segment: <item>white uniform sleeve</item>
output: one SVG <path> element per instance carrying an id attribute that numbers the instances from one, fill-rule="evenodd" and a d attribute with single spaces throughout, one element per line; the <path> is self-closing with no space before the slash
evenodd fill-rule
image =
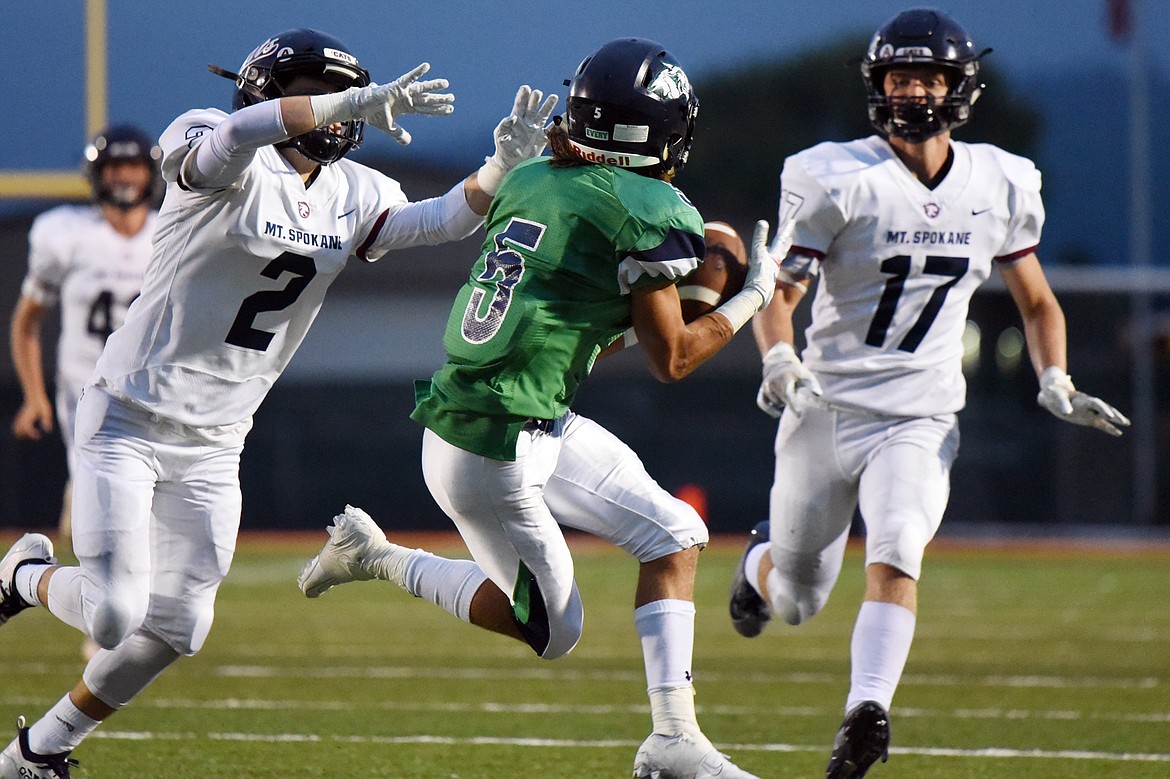
<path id="1" fill-rule="evenodd" d="M 820 260 L 825 256 L 835 237 L 845 226 L 846 218 L 840 207 L 823 184 L 810 174 L 799 155 L 786 159 L 781 176 L 781 192 L 778 211 L 778 226 L 791 220 L 795 222 L 791 248 L 781 263 L 779 278 L 787 283 L 801 285 L 818 272 Z"/>
<path id="2" fill-rule="evenodd" d="M 29 268 L 21 287 L 21 295 L 44 307 L 51 307 L 57 304 L 61 287 L 69 270 L 70 244 L 77 232 L 69 226 L 70 207 L 58 207 L 39 215 L 33 222 L 29 235 Z"/>
<path id="3" fill-rule="evenodd" d="M 176 183 L 185 188 L 190 189 L 180 178 L 183 165 L 189 152 L 205 137 L 211 134 L 215 128 L 227 118 L 227 114 L 217 109 L 190 110 L 176 118 L 166 129 L 159 140 L 163 155 L 161 167 L 164 180 L 170 183 Z"/>
<path id="4" fill-rule="evenodd" d="M 288 133 L 284 127 L 279 101 L 272 100 L 245 107 L 228 116 L 213 129 L 192 146 L 180 171 L 180 183 L 195 191 L 213 191 L 227 188 L 240 178 L 253 159 L 257 149 L 288 139 Z"/>
<path id="5" fill-rule="evenodd" d="M 200 193 L 214 193 L 229 187 L 240 178 L 253 159 L 257 149 L 283 140 L 287 137 L 277 101 L 266 101 L 228 115 L 217 109 L 191 110 L 178 117 L 164 132 L 159 142 L 163 150 L 162 173 L 167 182 L 176 183 L 185 190 Z"/>
<path id="6" fill-rule="evenodd" d="M 391 179 L 382 176 L 378 188 L 378 206 L 369 212 L 369 228 L 355 253 L 358 258 L 371 262 L 381 258 L 387 251 L 421 245 L 433 245 L 467 238 L 483 224 L 484 217 L 474 212 L 467 203 L 462 180 L 444 195 L 413 202 L 408 202 L 399 185 Z"/>
<path id="7" fill-rule="evenodd" d="M 1009 217 L 1005 242 L 995 258 L 998 263 L 1012 262 L 1032 253 L 1039 245 L 1045 214 L 1041 196 L 1041 174 L 1030 160 L 1001 152 L 1001 164 L 1009 184 Z"/>

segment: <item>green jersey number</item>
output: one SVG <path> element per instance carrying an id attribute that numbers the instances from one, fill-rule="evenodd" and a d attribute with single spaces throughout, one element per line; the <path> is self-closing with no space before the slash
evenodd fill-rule
<path id="1" fill-rule="evenodd" d="M 514 289 L 524 273 L 524 256 L 508 244 L 532 251 L 536 249 L 546 229 L 545 225 L 513 217 L 504 229 L 493 237 L 495 249 L 486 255 L 484 271 L 477 277 L 477 281 L 495 285 L 487 310 L 480 313 L 487 293 L 481 287 L 473 290 L 463 316 L 461 330 L 463 338 L 469 343 L 478 345 L 487 342 L 499 331 L 512 300 Z"/>

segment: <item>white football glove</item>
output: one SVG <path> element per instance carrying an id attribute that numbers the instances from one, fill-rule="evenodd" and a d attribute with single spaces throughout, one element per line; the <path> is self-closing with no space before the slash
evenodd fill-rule
<path id="1" fill-rule="evenodd" d="M 1068 374 L 1055 365 L 1044 370 L 1039 378 L 1040 386 L 1037 402 L 1052 414 L 1065 421 L 1092 427 L 1114 436 L 1121 436 L 1123 431 L 1119 428 L 1130 426 L 1130 420 L 1110 405 L 1097 398 L 1076 390 Z"/>
<path id="2" fill-rule="evenodd" d="M 548 121 L 558 101 L 557 94 L 551 94 L 542 102 L 543 93 L 524 84 L 517 91 L 511 113 L 498 124 L 493 133 L 495 153 L 486 159 L 477 175 L 479 186 L 487 195 L 494 196 L 507 172 L 524 160 L 540 155 L 544 150 L 547 143 L 545 132 Z"/>
<path id="3" fill-rule="evenodd" d="M 761 410 L 776 418 L 780 417 L 785 406 L 798 416 L 806 409 L 816 405 L 823 394 L 823 390 L 815 376 L 802 364 L 792 345 L 784 341 L 778 341 L 763 358 L 763 378 L 757 397 L 757 404 Z"/>
<path id="4" fill-rule="evenodd" d="M 777 262 L 767 248 L 768 221 L 759 220 L 754 229 L 748 261 L 748 267 L 743 288 L 715 310 L 727 318 L 736 333 L 756 313 L 764 309 L 770 302 L 774 294 L 779 267 Z"/>
<path id="5" fill-rule="evenodd" d="M 769 224 L 764 220 L 759 220 L 755 226 L 748 263 L 748 269 L 744 283 L 744 289 L 752 288 L 758 290 L 763 296 L 763 300 L 756 310 L 760 311 L 767 307 L 774 295 L 779 267 L 776 255 L 769 251 L 767 237 Z M 786 227 L 788 235 L 787 244 L 791 245 L 791 222 Z M 776 244 L 784 244 L 782 232 L 776 236 Z"/>
<path id="6" fill-rule="evenodd" d="M 429 63 L 423 63 L 394 81 L 384 85 L 372 84 L 365 87 L 352 87 L 342 92 L 311 96 L 314 118 L 319 127 L 351 120 L 362 120 L 388 134 L 402 146 L 411 143 L 411 134 L 395 123 L 396 117 L 407 114 L 446 115 L 453 112 L 454 94 L 437 92 L 450 86 L 446 79 L 417 80 L 430 69 Z"/>

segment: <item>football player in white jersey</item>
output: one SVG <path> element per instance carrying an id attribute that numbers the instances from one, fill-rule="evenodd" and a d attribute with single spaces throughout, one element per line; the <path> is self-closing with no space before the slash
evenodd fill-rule
<path id="1" fill-rule="evenodd" d="M 65 444 L 69 474 L 73 471 L 73 428 L 77 401 L 110 333 L 122 324 L 127 308 L 139 293 L 146 265 L 152 253 L 151 240 L 156 214 L 152 204 L 159 189 L 161 149 L 144 131 L 131 125 L 117 125 L 98 133 L 85 149 L 85 173 L 91 185 L 94 202 L 84 205 L 61 205 L 36 217 L 29 234 L 29 269 L 11 320 L 10 343 L 13 362 L 23 391 L 23 403 L 13 419 L 12 430 L 17 438 L 37 440 L 54 428 L 54 408 L 46 391 L 41 345 L 41 324 L 47 312 L 54 306 L 60 306 L 60 326 L 56 362 L 56 425 Z M 67 482 L 60 519 L 59 538 L 68 543 L 70 532 L 70 489 Z"/>
<path id="2" fill-rule="evenodd" d="M 732 583 L 730 608 L 733 624 L 743 636 L 756 636 L 772 616 L 796 626 L 821 611 L 839 574 L 852 517 L 858 507 L 866 527 L 866 590 L 853 632 L 851 686 L 826 773 L 828 779 L 862 777 L 878 758 L 886 759 L 889 740 L 888 711 L 910 649 L 916 621 L 916 592 L 924 549 L 939 526 L 948 497 L 950 469 L 960 442 L 955 414 L 965 403 L 961 340 L 971 295 L 996 266 L 1022 314 L 1030 359 L 1040 379 L 1039 404 L 1063 419 L 1118 435 L 1129 420 L 1104 402 L 1076 390 L 1066 372 L 1065 320 L 1035 254 L 1044 217 L 1039 174 L 1031 162 L 990 145 L 953 142 L 949 131 L 967 121 L 980 91 L 979 57 L 966 31 L 942 11 L 918 8 L 900 13 L 876 31 L 861 67 L 869 95 L 869 117 L 880 134 L 847 143 L 823 143 L 787 158 L 781 177 L 780 222 L 794 224 L 793 242 L 782 263 L 777 292 L 769 308 L 755 318 L 754 328 L 764 360 L 759 406 L 780 419 L 769 521 L 755 527 Z M 820 274 L 802 360 L 795 355 L 792 313 L 814 274 Z"/>
<path id="3" fill-rule="evenodd" d="M 510 114 L 495 128 L 495 152 L 479 170 L 439 197 L 410 203 L 395 180 L 343 158 L 361 139 L 366 122 L 406 144 L 410 135 L 397 122 L 404 113 L 448 114 L 453 108 L 445 79 L 421 80 L 426 64 L 385 85 L 374 84 L 351 51 L 335 37 L 300 28 L 272 36 L 250 54 L 239 69 L 232 115 L 213 109 L 188 111 L 173 122 L 161 136 L 163 178 L 167 186 L 141 295 L 130 308 L 124 325 L 111 336 L 79 403 L 76 430 L 77 466 L 74 482 L 74 545 L 81 567 L 55 567 L 50 541 L 39 533 L 22 536 L 0 562 L 0 624 L 29 606 L 41 605 L 103 646 L 84 669 L 82 680 L 29 729 L 18 721 L 18 736 L 0 754 L 0 778 L 68 777 L 70 753 L 100 722 L 128 702 L 176 659 L 199 651 L 210 629 L 216 592 L 232 561 L 240 517 L 239 457 L 253 414 L 294 353 L 321 306 L 325 290 L 351 256 L 371 262 L 393 249 L 462 239 L 477 230 L 504 172 L 544 148 L 543 128 L 555 100 L 522 86 Z"/>

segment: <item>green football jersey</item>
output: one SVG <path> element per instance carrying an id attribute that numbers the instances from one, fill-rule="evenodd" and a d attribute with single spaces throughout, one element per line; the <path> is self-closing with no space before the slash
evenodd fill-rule
<path id="1" fill-rule="evenodd" d="M 630 289 L 676 282 L 696 268 L 703 254 L 703 219 L 682 193 L 667 182 L 606 165 L 553 168 L 547 158 L 537 158 L 521 164 L 508 175 L 488 210 L 484 248 L 452 307 L 444 335 L 447 363 L 427 382 L 419 382 L 413 418 L 455 446 L 493 459 L 514 460 L 518 433 L 530 419 L 555 420 L 567 411 L 599 351 L 630 326 Z"/>

